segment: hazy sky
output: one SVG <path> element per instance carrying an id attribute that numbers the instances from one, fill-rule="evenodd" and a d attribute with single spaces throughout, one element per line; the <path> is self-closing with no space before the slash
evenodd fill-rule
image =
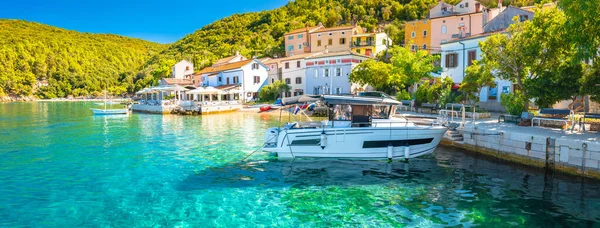
<path id="1" fill-rule="evenodd" d="M 224 17 L 235 13 L 250 12 L 273 9 L 285 5 L 289 0 L 230 0 L 226 1 L 212 0 L 171 0 L 167 1 L 155 0 L 109 0 L 99 1 L 95 0 L 85 1 L 63 0 L 54 1 L 34 0 L 9 0 L 1 2 L 0 13 L 0 18 L 19 19 L 38 22 L 71 30 L 96 33 L 110 33 L 139 38 L 161 43 L 171 43 L 198 29 L 207 24 Z"/>

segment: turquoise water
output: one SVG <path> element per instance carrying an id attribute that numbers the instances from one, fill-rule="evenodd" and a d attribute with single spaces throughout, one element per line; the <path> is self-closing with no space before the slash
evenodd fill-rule
<path id="1" fill-rule="evenodd" d="M 588 227 L 600 225 L 600 182 L 571 176 L 546 175 L 540 170 L 506 164 L 472 155 L 456 149 L 440 147 L 433 156 L 416 159 L 407 164 L 400 163 L 319 160 L 279 161 L 262 153 L 253 154 L 246 162 L 240 160 L 262 145 L 264 129 L 277 125 L 277 117 L 250 113 L 238 113 L 202 116 L 185 116 L 133 114 L 128 117 L 93 117 L 89 109 L 94 103 L 74 102 L 0 103 L 0 227 L 251 227 L 262 226 L 307 227 L 358 226 L 381 227 L 416 226 L 426 227 L 447 226 L 482 226 L 486 227 L 523 226 L 531 227 L 550 226 Z"/>

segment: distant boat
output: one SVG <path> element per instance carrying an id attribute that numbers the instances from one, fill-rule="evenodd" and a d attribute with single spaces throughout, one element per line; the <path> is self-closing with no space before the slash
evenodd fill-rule
<path id="1" fill-rule="evenodd" d="M 93 104 L 98 105 L 103 105 L 107 104 L 110 105 L 121 104 L 121 102 L 107 101 L 109 102 L 98 102 Z"/>
<path id="2" fill-rule="evenodd" d="M 105 95 L 104 109 L 90 109 L 92 110 L 94 115 L 122 115 L 130 113 L 128 112 L 130 111 L 126 108 L 120 109 L 107 109 L 107 104 L 110 103 L 120 103 L 118 102 L 107 102 L 106 99 L 106 92 L 105 90 Z M 94 104 L 98 104 L 100 103 L 96 103 Z"/>

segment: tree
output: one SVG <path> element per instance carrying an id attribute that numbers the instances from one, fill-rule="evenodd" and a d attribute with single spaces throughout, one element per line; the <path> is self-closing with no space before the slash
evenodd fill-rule
<path id="1" fill-rule="evenodd" d="M 439 59 L 439 55 L 430 55 L 426 50 L 419 50 L 414 52 L 409 49 L 409 44 L 404 47 L 395 46 L 389 52 L 392 56 L 390 60 L 392 67 L 392 69 L 388 83 L 393 86 L 408 85 L 414 85 L 422 79 L 425 78 L 431 78 L 430 73 L 435 71 L 436 69 L 434 62 Z"/>
<path id="2" fill-rule="evenodd" d="M 285 92 L 289 92 L 291 90 L 291 86 L 280 80 L 278 80 L 273 83 L 269 85 L 262 87 L 262 88 L 259 92 L 259 98 L 264 101 L 268 101 L 275 100 L 280 97 L 283 97 L 283 93 Z"/>
<path id="3" fill-rule="evenodd" d="M 517 22 L 509 27 L 507 34 L 495 34 L 480 44 L 483 53 L 482 57 L 501 78 L 517 83 L 524 96 L 528 98 L 537 98 L 532 95 L 539 95 L 549 91 L 560 94 L 552 95 L 553 98 L 539 102 L 546 105 L 557 97 L 567 97 L 576 95 L 579 91 L 562 87 L 558 84 L 546 84 L 556 86 L 550 89 L 546 87 L 537 87 L 534 81 L 543 82 L 556 81 L 558 76 L 574 70 L 568 65 L 573 64 L 574 46 L 565 39 L 567 32 L 564 28 L 566 17 L 561 11 L 555 8 L 536 10 L 536 15 L 532 20 L 521 23 Z M 524 106 L 528 110 L 528 101 Z M 538 97 L 544 99 L 549 97 Z"/>
<path id="4" fill-rule="evenodd" d="M 371 59 L 369 59 L 357 65 L 352 71 L 349 76 L 349 80 L 362 86 L 366 85 L 370 85 L 375 89 L 381 91 L 389 92 L 391 85 L 389 84 L 389 80 L 392 69 L 392 65 L 383 62 L 379 62 Z"/>
<path id="5" fill-rule="evenodd" d="M 598 51 L 600 48 L 600 17 L 598 17 L 598 12 L 600 12 L 600 1 L 588 0 L 562 0 L 557 2 L 566 16 L 565 27 L 567 31 L 566 34 L 576 46 L 579 60 L 591 59 L 598 60 L 599 58 Z"/>
<path id="6" fill-rule="evenodd" d="M 483 60 L 475 60 L 472 65 L 466 68 L 465 72 L 465 76 L 461 84 L 460 90 L 463 94 L 463 95 L 474 108 L 476 102 L 477 102 L 482 89 L 486 87 L 495 87 L 495 77 L 492 73 L 492 64 L 484 64 L 485 59 Z"/>

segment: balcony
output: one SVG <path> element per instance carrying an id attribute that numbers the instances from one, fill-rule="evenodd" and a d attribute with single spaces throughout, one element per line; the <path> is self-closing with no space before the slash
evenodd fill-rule
<path id="1" fill-rule="evenodd" d="M 363 41 L 361 42 L 352 42 L 351 45 L 352 48 L 366 47 L 370 47 L 375 46 L 375 42 L 373 41 Z"/>

